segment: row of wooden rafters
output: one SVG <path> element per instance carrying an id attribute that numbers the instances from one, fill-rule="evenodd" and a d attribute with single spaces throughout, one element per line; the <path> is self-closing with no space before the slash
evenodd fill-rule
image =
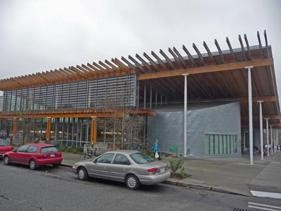
<path id="1" fill-rule="evenodd" d="M 126 58 L 121 56 L 121 60 L 114 58 L 110 61 L 108 60 L 84 64 L 73 66 L 32 74 L 0 80 L 0 90 L 6 90 L 34 86 L 68 82 L 89 79 L 94 79 L 124 75 L 132 73 L 136 73 L 140 74 L 150 72 L 157 72 L 165 70 L 171 70 L 208 65 L 213 64 L 223 64 L 229 62 L 228 57 L 230 57 L 231 62 L 236 61 L 238 53 L 234 51 L 232 46 L 228 37 L 225 39 L 230 50 L 223 52 L 217 40 L 214 41 L 217 51 L 216 53 L 212 53 L 204 40 L 203 45 L 207 53 L 203 55 L 195 44 L 192 45 L 197 55 L 193 56 L 184 44 L 182 48 L 186 54 L 184 57 L 175 47 L 171 48 L 167 48 L 172 57 L 169 57 L 161 48 L 159 52 L 163 58 L 160 58 L 154 51 L 150 51 L 153 58 L 144 52 L 142 58 L 139 54 L 135 54 L 135 58 L 130 55 Z M 250 60 L 252 59 L 250 46 L 246 34 L 244 34 L 245 45 L 240 34 L 238 38 L 241 48 L 242 60 Z M 258 45 L 261 50 L 263 47 L 261 40 L 260 33 L 257 31 Z M 266 31 L 264 31 L 265 48 L 269 47 L 268 46 Z"/>

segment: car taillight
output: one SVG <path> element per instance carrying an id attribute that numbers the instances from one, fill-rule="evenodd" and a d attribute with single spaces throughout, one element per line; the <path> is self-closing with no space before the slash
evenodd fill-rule
<path id="1" fill-rule="evenodd" d="M 155 174 L 158 170 L 157 168 L 150 168 L 146 170 L 148 171 L 147 172 L 151 174 Z"/>

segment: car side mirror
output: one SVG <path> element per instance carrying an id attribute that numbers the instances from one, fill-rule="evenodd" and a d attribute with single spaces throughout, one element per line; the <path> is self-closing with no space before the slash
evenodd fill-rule
<path id="1" fill-rule="evenodd" d="M 17 152 L 17 148 L 16 147 L 11 151 L 16 152 Z"/>
<path id="2" fill-rule="evenodd" d="M 97 163 L 97 159 L 96 157 L 93 161 L 93 163 Z"/>

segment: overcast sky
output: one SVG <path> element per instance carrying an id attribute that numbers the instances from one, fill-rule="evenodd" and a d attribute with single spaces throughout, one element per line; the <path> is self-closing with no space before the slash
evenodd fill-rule
<path id="1" fill-rule="evenodd" d="M 266 28 L 269 42 L 272 46 L 278 85 L 281 81 L 281 0 L 141 0 L 58 0 L 0 0 L 0 79 L 84 63 L 124 56 L 131 54 L 155 51 L 175 46 L 180 50 L 183 43 L 195 54 L 192 48 L 192 42 L 196 43 L 200 50 L 204 52 L 202 42 L 206 41 L 210 48 L 215 51 L 214 38 L 218 39 L 222 49 L 228 49 L 224 37 L 229 36 L 234 48 L 239 46 L 237 35 L 247 33 L 250 45 L 258 44 L 256 36 L 257 29 L 262 33 Z"/>

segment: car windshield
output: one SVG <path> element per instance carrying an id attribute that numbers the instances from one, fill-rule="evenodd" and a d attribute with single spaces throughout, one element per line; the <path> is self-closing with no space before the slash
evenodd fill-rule
<path id="1" fill-rule="evenodd" d="M 0 139 L 0 146 L 4 146 L 8 145 L 8 140 L 4 139 Z"/>
<path id="2" fill-rule="evenodd" d="M 50 147 L 45 147 L 41 149 L 41 152 L 44 153 L 56 152 L 59 150 L 54 146 L 48 146 Z"/>
<path id="3" fill-rule="evenodd" d="M 136 162 L 138 164 L 144 164 L 152 162 L 153 160 L 152 158 L 148 156 L 141 153 L 134 153 L 129 156 L 135 161 L 133 162 Z"/>

